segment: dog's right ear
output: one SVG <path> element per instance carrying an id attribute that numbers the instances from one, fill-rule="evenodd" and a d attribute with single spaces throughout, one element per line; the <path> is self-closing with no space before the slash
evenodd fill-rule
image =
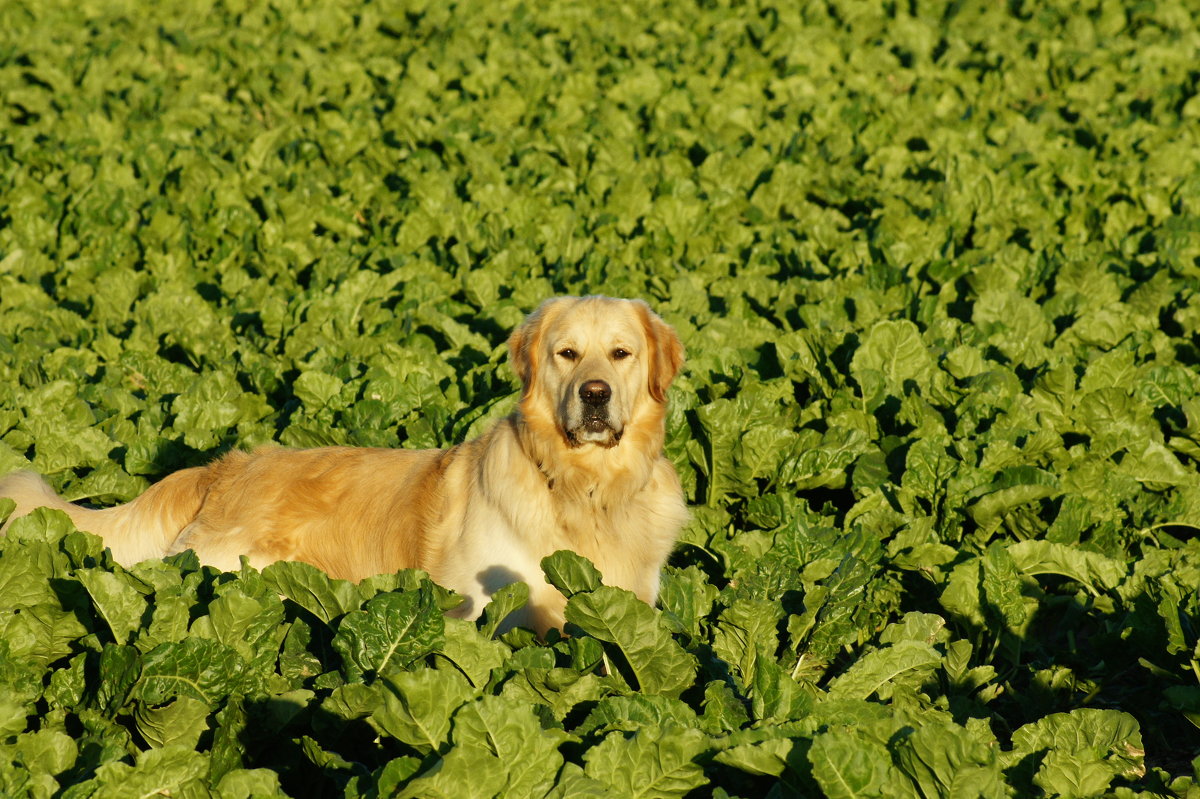
<path id="1" fill-rule="evenodd" d="M 559 299 L 548 299 L 541 303 L 510 336 L 508 342 L 511 364 L 524 387 L 528 387 L 539 366 L 541 338 L 547 311 Z"/>
<path id="2" fill-rule="evenodd" d="M 532 361 L 533 357 L 530 346 L 528 324 L 528 320 L 511 334 L 508 340 L 510 363 L 523 385 L 528 385 L 533 369 Z"/>

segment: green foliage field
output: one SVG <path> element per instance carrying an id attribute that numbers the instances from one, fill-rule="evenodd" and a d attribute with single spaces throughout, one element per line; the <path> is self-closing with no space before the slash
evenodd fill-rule
<path id="1" fill-rule="evenodd" d="M 611 3 L 6 0 L 0 4 L 0 473 L 33 467 L 73 501 L 127 501 L 161 476 L 238 446 L 444 446 L 475 434 L 512 407 L 517 382 L 505 364 L 504 335 L 545 296 L 591 292 L 644 298 L 681 332 L 690 360 L 671 392 L 668 444 L 695 512 L 666 573 L 659 609 L 641 604 L 565 553 L 545 565 L 567 595 L 571 637 L 540 644 L 521 631 L 491 635 L 522 590 L 501 594 L 478 625 L 441 616 L 454 597 L 412 572 L 350 585 L 296 563 L 220 575 L 187 554 L 126 569 L 56 513 L 35 513 L 0 541 L 0 795 L 8 797 L 791 797 L 1200 797 L 1200 12 L 1191 1 Z"/>

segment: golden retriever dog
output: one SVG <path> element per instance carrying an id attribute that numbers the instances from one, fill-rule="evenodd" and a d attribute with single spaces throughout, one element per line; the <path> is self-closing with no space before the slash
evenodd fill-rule
<path id="1" fill-rule="evenodd" d="M 17 502 L 12 520 L 42 506 L 66 511 L 78 528 L 100 535 L 119 563 L 127 564 L 193 549 L 203 563 L 232 571 L 244 554 L 256 568 L 281 560 L 307 561 L 336 578 L 355 579 L 416 567 L 466 598 L 454 614 L 476 618 L 494 591 L 517 580 L 530 585 L 530 602 L 513 622 L 544 632 L 564 624 L 564 597 L 544 580 L 539 561 L 559 549 L 571 550 L 592 559 L 608 584 L 628 589 L 647 602 L 655 602 L 662 567 L 688 515 L 675 467 L 662 455 L 667 390 L 683 361 L 683 348 L 675 332 L 642 302 L 590 296 L 548 299 L 509 338 L 510 359 L 524 386 L 517 408 L 480 437 L 442 451 L 337 447 L 302 450 L 271 448 L 227 454 L 209 465 L 176 471 L 125 505 L 95 511 L 61 500 L 39 475 L 24 471 L 0 480 L 0 494 Z"/>

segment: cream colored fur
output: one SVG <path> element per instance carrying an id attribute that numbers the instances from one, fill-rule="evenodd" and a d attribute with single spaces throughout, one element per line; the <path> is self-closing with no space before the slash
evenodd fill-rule
<path id="1" fill-rule="evenodd" d="M 518 579 L 530 584 L 531 601 L 517 622 L 543 632 L 562 625 L 564 600 L 542 577 L 540 559 L 563 548 L 592 559 L 608 584 L 627 588 L 649 603 L 657 597 L 660 570 L 688 516 L 676 471 L 662 455 L 666 390 L 682 363 L 683 349 L 674 331 L 640 302 L 588 296 L 545 301 L 510 338 L 511 359 L 525 386 L 517 409 L 480 437 L 446 450 L 394 450 L 340 447 L 303 450 L 276 448 L 231 453 L 209 465 L 175 472 L 126 505 L 96 511 L 63 501 L 39 476 L 25 471 L 0 479 L 0 495 L 17 501 L 12 520 L 42 505 L 66 512 L 78 527 L 101 536 L 118 562 L 128 564 L 193 548 L 203 563 L 234 570 L 243 554 L 258 568 L 279 560 L 308 561 L 335 577 L 355 580 L 408 567 L 425 569 L 433 579 L 467 597 L 457 614 L 474 618 L 497 589 Z M 598 379 L 612 389 L 601 420 L 590 418 L 579 388 Z"/>

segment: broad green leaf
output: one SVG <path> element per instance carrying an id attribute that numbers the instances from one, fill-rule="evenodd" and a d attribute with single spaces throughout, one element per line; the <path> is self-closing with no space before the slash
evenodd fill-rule
<path id="1" fill-rule="evenodd" d="M 24 731 L 27 724 L 27 717 L 34 711 L 35 707 L 31 698 L 27 701 L 23 701 L 19 698 L 13 697 L 0 698 L 0 733 L 8 737 L 14 736 Z"/>
<path id="2" fill-rule="evenodd" d="M 585 558 L 573 552 L 560 550 L 542 560 L 542 568 L 548 582 L 558 588 L 565 596 L 570 597 L 578 593 L 597 590 L 602 584 L 602 577 L 598 570 Z"/>
<path id="3" fill-rule="evenodd" d="M 700 765 L 694 761 L 708 748 L 705 737 L 699 730 L 674 728 L 661 729 L 646 728 L 630 734 L 610 732 L 600 743 L 588 749 L 584 756 L 586 775 L 614 789 L 618 795 L 635 799 L 642 797 L 682 797 L 692 790 L 708 782 Z"/>
<path id="4" fill-rule="evenodd" d="M 947 652 L 943 667 L 953 686 L 960 691 L 971 692 L 994 680 L 997 674 L 996 668 L 990 664 L 970 667 L 973 648 L 969 641 L 957 640 L 949 643 L 946 648 Z"/>
<path id="5" fill-rule="evenodd" d="M 151 707 L 139 702 L 134 712 L 134 720 L 140 735 L 153 746 L 159 748 L 176 744 L 188 748 L 196 748 L 201 735 L 208 729 L 207 719 L 210 709 L 208 704 L 197 699 L 182 696 L 160 707 Z"/>
<path id="6" fill-rule="evenodd" d="M 1156 609 L 1165 629 L 1167 640 L 1166 652 L 1174 654 L 1182 653 L 1188 651 L 1188 638 L 1184 628 L 1181 616 L 1179 602 L 1175 597 L 1168 595 L 1159 602 Z"/>
<path id="7" fill-rule="evenodd" d="M 889 684 L 898 680 L 919 678 L 942 662 L 942 658 L 933 647 L 922 641 L 905 640 L 885 648 L 870 652 L 860 658 L 830 684 L 829 693 L 832 698 L 845 698 L 866 699 L 877 693 L 885 700 L 891 693 Z"/>
<path id="8" fill-rule="evenodd" d="M 866 600 L 865 590 L 876 570 L 876 566 L 865 558 L 878 558 L 880 554 L 877 550 L 872 552 L 867 544 L 867 549 L 861 551 L 861 555 L 848 553 L 841 558 L 832 574 L 820 581 L 820 586 L 826 593 L 815 616 L 815 623 L 808 637 L 808 650 L 817 657 L 830 658 L 843 646 L 859 637 L 854 624 L 853 614 Z"/>
<path id="9" fill-rule="evenodd" d="M 1200 486 L 1200 475 L 1184 466 L 1177 457 L 1161 443 L 1151 440 L 1145 440 L 1131 445 L 1126 455 L 1121 461 L 1120 470 L 1153 491 L 1164 491 L 1175 486 Z"/>
<path id="10" fill-rule="evenodd" d="M 315 371 L 305 371 L 300 374 L 293 385 L 295 395 L 307 408 L 311 412 L 315 412 L 331 404 L 340 393 L 344 385 L 342 381 L 331 375 Z"/>
<path id="11" fill-rule="evenodd" d="M 213 706 L 227 695 L 239 691 L 243 686 L 246 663 L 233 648 L 209 639 L 194 637 L 179 642 L 161 644 L 142 656 L 142 672 L 136 688 L 136 696 L 151 705 L 158 705 L 173 697 L 192 697 Z"/>
<path id="12" fill-rule="evenodd" d="M 423 766 L 422 760 L 412 756 L 401 756 L 390 760 L 378 773 L 377 784 L 380 795 L 393 796 L 398 794 L 402 785 L 408 782 Z"/>
<path id="13" fill-rule="evenodd" d="M 216 445 L 224 434 L 245 418 L 266 415 L 267 409 L 259 400 L 253 410 L 240 401 L 243 394 L 232 374 L 214 371 L 205 373 L 195 379 L 187 389 L 175 399 L 171 409 L 175 412 L 174 429 L 182 435 L 186 444 L 197 449 L 209 449 Z"/>
<path id="14" fill-rule="evenodd" d="M 1084 708 L 1065 713 L 1055 713 L 1014 731 L 1012 741 L 1015 754 L 1045 753 L 1033 781 L 1046 791 L 1072 797 L 1081 797 L 1103 792 L 1115 777 L 1137 777 L 1145 773 L 1142 737 L 1137 721 L 1129 714 L 1114 710 Z"/>
<path id="15" fill-rule="evenodd" d="M 91 796 L 106 799 L 124 799 L 131 796 L 177 795 L 181 796 L 198 795 L 204 787 L 207 774 L 207 760 L 201 753 L 193 751 L 188 747 L 175 745 L 146 751 L 137 756 L 134 766 L 119 762 L 110 762 L 99 767 L 89 786 L 95 789 Z"/>
<path id="16" fill-rule="evenodd" d="M 1014 632 L 1021 631 L 1029 616 L 1021 594 L 1021 587 L 1015 562 L 1007 548 L 1000 544 L 993 544 L 988 549 L 983 559 L 983 575 L 981 585 L 985 599 L 991 611 L 999 616 L 1008 630 Z"/>
<path id="17" fill-rule="evenodd" d="M 408 668 L 412 663 L 440 646 L 444 636 L 443 616 L 435 601 L 432 587 L 426 582 L 419 590 L 380 594 L 366 603 L 362 611 L 352 611 L 343 616 L 332 642 L 333 647 L 342 657 L 344 671 L 349 679 L 358 680 L 367 677 L 371 680 Z"/>
<path id="18" fill-rule="evenodd" d="M 778 737 L 755 743 L 740 744 L 722 750 L 715 755 L 714 759 L 720 763 L 750 774 L 772 777 L 780 777 L 789 766 L 789 759 L 798 748 L 795 740 L 784 737 Z"/>
<path id="19" fill-rule="evenodd" d="M 916 326 L 910 321 L 880 321 L 872 327 L 853 356 L 850 369 L 870 407 L 878 405 L 886 395 L 901 397 L 907 392 L 905 384 L 910 383 L 916 388 L 927 391 L 932 385 L 936 368 Z"/>
<path id="20" fill-rule="evenodd" d="M 475 702 L 464 705 L 454 716 L 452 738 L 455 746 L 482 749 L 494 756 L 506 778 L 502 793 L 509 796 L 540 796 L 549 791 L 563 762 L 557 746 L 568 736 L 560 730 L 543 728 L 532 707 L 520 701 L 503 697 L 485 696 Z"/>
<path id="21" fill-rule="evenodd" d="M 354 767 L 352 763 L 335 751 L 325 748 L 316 739 L 309 735 L 301 735 L 296 742 L 305 759 L 323 773 L 330 774 L 347 775 L 353 771 Z"/>
<path id="22" fill-rule="evenodd" d="M 81 706 L 84 702 L 87 678 L 84 668 L 90 665 L 86 662 L 91 659 L 82 653 L 73 657 L 54 671 L 42 695 L 51 711 Z M 10 699 L 21 692 L 15 690 L 9 685 Z M 4 650 L 4 644 L 0 642 L 0 651 Z M 17 661 L 9 660 L 15 666 Z M 35 697 L 37 692 L 31 692 Z"/>
<path id="23" fill-rule="evenodd" d="M 354 585 L 347 581 L 330 578 L 314 566 L 301 562 L 287 562 L 281 561 L 265 567 L 262 572 L 262 577 L 273 590 L 297 603 L 327 624 L 346 613 L 359 608 L 359 598 Z"/>
<path id="24" fill-rule="evenodd" d="M 988 533 L 994 532 L 1000 525 L 1005 514 L 1026 503 L 1059 495 L 1061 491 L 1055 479 L 1044 471 L 1029 468 L 1009 469 L 997 479 L 984 495 L 970 506 L 969 512 L 978 525 Z"/>
<path id="25" fill-rule="evenodd" d="M 895 761 L 900 770 L 915 782 L 925 797 L 969 795 L 998 799 L 1011 795 L 1006 785 L 994 741 L 989 743 L 975 740 L 968 731 L 953 723 L 926 723 L 894 743 Z"/>
<path id="26" fill-rule="evenodd" d="M 501 642 L 484 638 L 475 628 L 475 624 L 465 620 L 446 617 L 444 621 L 444 637 L 437 651 L 439 656 L 443 657 L 465 674 L 473 686 L 480 688 L 488 683 L 494 669 L 500 668 L 511 654 L 510 649 Z"/>
<path id="27" fill-rule="evenodd" d="M 14 763 L 30 774 L 46 777 L 58 777 L 68 771 L 76 762 L 78 755 L 78 746 L 75 740 L 62 731 L 49 729 L 45 729 L 34 732 L 27 732 L 17 736 L 11 746 L 6 748 Z"/>
<path id="28" fill-rule="evenodd" d="M 77 640 L 89 634 L 88 628 L 83 625 L 74 611 L 64 611 L 56 603 L 10 608 L 7 613 L 0 607 L 0 636 L 8 642 L 11 654 L 32 663 L 48 664 L 71 653 Z M 88 620 L 97 626 L 101 623 L 99 619 Z"/>
<path id="29" fill-rule="evenodd" d="M 275 772 L 265 768 L 237 769 L 225 773 L 215 785 L 222 799 L 254 799 L 258 797 L 277 797 L 285 795 L 279 783 L 279 775 Z"/>
<path id="30" fill-rule="evenodd" d="M 69 517 L 62 510 L 43 508 L 35 508 L 32 512 L 13 521 L 6 534 L 8 538 L 30 542 L 56 543 L 77 529 Z"/>
<path id="31" fill-rule="evenodd" d="M 321 674 L 324 669 L 324 661 L 313 651 L 314 627 L 321 624 L 315 621 L 311 627 L 305 618 L 297 618 L 287 625 L 283 635 L 282 645 L 278 654 L 278 667 L 280 675 L 295 685 L 300 684 Z"/>
<path id="32" fill-rule="evenodd" d="M 371 714 L 370 719 L 380 732 L 396 738 L 423 753 L 440 751 L 449 739 L 452 716 L 456 709 L 471 699 L 475 692 L 465 678 L 456 671 L 445 669 L 423 669 L 411 672 L 402 672 L 383 678 L 382 682 L 386 689 L 383 693 L 383 704 Z"/>
<path id="33" fill-rule="evenodd" d="M 56 560 L 50 548 L 43 544 L 16 543 L 17 540 L 11 531 L 0 543 L 7 544 L 0 559 L 0 588 L 9 607 L 47 605 L 57 607 L 61 605 L 50 578 L 56 574 Z"/>
<path id="34" fill-rule="evenodd" d="M 115 645 L 108 644 L 104 647 L 100 654 L 99 663 L 100 681 L 96 689 L 96 699 L 99 709 L 107 715 L 113 717 L 124 708 L 133 690 L 141 677 L 143 668 L 143 658 L 137 649 L 131 646 Z"/>
<path id="35" fill-rule="evenodd" d="M 213 719 L 214 732 L 210 753 L 210 780 L 217 781 L 222 780 L 225 775 L 242 769 L 246 754 L 244 743 L 249 721 L 243 697 L 235 694 L 229 698 L 221 709 L 214 714 Z"/>
<path id="36" fill-rule="evenodd" d="M 987 622 L 983 610 L 983 599 L 981 587 L 982 558 L 970 558 L 954 566 L 939 599 L 940 603 L 949 613 L 951 617 L 979 628 L 985 627 Z"/>
<path id="37" fill-rule="evenodd" d="M 73 567 L 87 567 L 103 560 L 104 543 L 98 536 L 82 531 L 77 531 L 66 534 L 61 543 L 61 548 L 71 560 Z M 135 570 L 133 576 L 137 576 Z"/>
<path id="38" fill-rule="evenodd" d="M 958 465 L 953 457 L 948 453 L 945 444 L 932 438 L 922 438 L 913 443 L 906 455 L 902 486 L 908 491 L 929 501 L 932 509 L 936 509 L 936 500 L 945 495 L 949 487 L 949 480 L 954 474 Z"/>
<path id="39" fill-rule="evenodd" d="M 1142 745 L 1140 728 L 1135 718 L 1127 713 L 1109 709 L 1080 708 L 1066 713 L 1055 713 L 1017 729 L 1012 735 L 1013 751 L 1028 753 L 1046 750 L 1073 752 L 1092 750 L 1129 762 L 1140 762 Z"/>
<path id="40" fill-rule="evenodd" d="M 630 592 L 616 587 L 602 586 L 592 591 L 573 595 L 567 602 L 565 613 L 567 621 L 593 637 L 617 647 L 639 690 L 654 694 L 676 696 L 693 683 L 697 662 L 671 636 L 659 612 L 639 600 Z"/>
<path id="41" fill-rule="evenodd" d="M 743 684 L 748 684 L 754 675 L 756 662 L 760 658 L 773 659 L 779 645 L 777 627 L 785 612 L 780 603 L 765 600 L 737 599 L 720 614 L 712 634 L 712 645 L 715 652 L 724 660 L 734 666 Z"/>
<path id="42" fill-rule="evenodd" d="M 1187 686 L 1182 685 L 1169 688 L 1164 691 L 1164 696 L 1167 702 L 1198 728 L 1200 728 L 1200 686 Z"/>
<path id="43" fill-rule="evenodd" d="M 682 701 L 664 696 L 635 694 L 628 696 L 606 697 L 598 702 L 586 719 L 573 731 L 577 735 L 585 735 L 598 730 L 605 733 L 615 730 L 630 732 L 647 727 L 664 728 L 668 726 L 689 727 L 696 726 L 698 721 L 696 714 Z"/>
<path id="44" fill-rule="evenodd" d="M 703 714 L 700 719 L 700 727 L 710 734 L 730 733 L 738 730 L 750 720 L 745 707 L 739 697 L 725 682 L 715 680 L 708 683 L 705 689 L 703 704 Z"/>
<path id="45" fill-rule="evenodd" d="M 1053 337 L 1053 327 L 1038 304 L 1032 298 L 1021 296 L 1012 291 L 991 290 L 981 292 L 975 306 L 974 320 L 978 327 L 989 336 L 988 340 L 1011 361 L 1027 366 L 1034 366 L 1043 362 L 1045 355 L 1044 344 Z"/>
<path id="46" fill-rule="evenodd" d="M 770 477 L 780 485 L 789 485 L 799 490 L 809 490 L 822 487 L 837 488 L 844 487 L 850 467 L 863 455 L 869 451 L 866 434 L 855 428 L 833 427 L 819 438 L 810 442 L 798 439 L 792 448 L 796 453 L 784 459 L 778 469 L 771 469 Z"/>
<path id="47" fill-rule="evenodd" d="M 761 658 L 756 661 L 750 690 L 751 708 L 752 715 L 759 720 L 786 721 L 802 718 L 810 713 L 813 703 L 813 689 L 801 685 L 794 674 L 787 671 L 772 659 Z"/>
<path id="48" fill-rule="evenodd" d="M 522 582 L 515 582 L 502 587 L 494 593 L 481 614 L 483 619 L 480 631 L 483 635 L 489 638 L 493 637 L 509 615 L 523 607 L 528 603 L 529 595 L 529 586 Z"/>
<path id="49" fill-rule="evenodd" d="M 808 756 L 814 778 L 826 796 L 832 799 L 853 799 L 857 797 L 872 797 L 882 795 L 886 787 L 896 778 L 888 752 L 882 745 L 847 730 L 831 730 L 814 737 Z"/>
<path id="50" fill-rule="evenodd" d="M 233 648 L 249 664 L 259 671 L 272 671 L 276 660 L 284 613 L 283 605 L 274 594 L 253 596 L 242 589 L 240 583 L 223 586 L 219 596 L 208 604 L 208 614 L 196 620 L 191 626 L 191 634 L 216 640 Z"/>
<path id="51" fill-rule="evenodd" d="M 904 641 L 922 641 L 929 644 L 937 643 L 945 638 L 948 634 L 945 629 L 946 623 L 942 617 L 932 614 L 917 612 L 909 612 L 904 615 L 900 621 L 887 626 L 880 635 L 879 640 L 881 644 L 894 644 Z"/>
<path id="52" fill-rule="evenodd" d="M 81 569 L 76 571 L 76 577 L 86 588 L 99 613 L 109 626 L 115 640 L 119 644 L 131 643 L 136 633 L 142 626 L 143 616 L 149 612 L 146 597 L 129 575 L 95 569 Z"/>
<path id="53" fill-rule="evenodd" d="M 561 668 L 524 668 L 504 683 L 503 694 L 548 707 L 553 717 L 561 721 L 583 703 L 592 703 L 623 687 L 620 682 L 612 677 L 603 678 L 591 673 L 581 673 L 573 669 Z"/>
<path id="54" fill-rule="evenodd" d="M 547 795 L 547 799 L 617 799 L 620 794 L 602 782 L 588 776 L 583 769 L 573 762 L 565 763 L 555 786 Z"/>
<path id="55" fill-rule="evenodd" d="M 664 571 L 658 599 L 665 619 L 670 626 L 673 633 L 683 633 L 696 640 L 702 636 L 701 620 L 707 616 L 718 593 L 716 588 L 709 583 L 701 570 L 694 566 L 679 570 L 669 568 Z"/>
<path id="56" fill-rule="evenodd" d="M 1127 567 L 1118 561 L 1095 552 L 1046 541 L 1028 540 L 1009 545 L 1007 549 L 1017 568 L 1023 573 L 1031 575 L 1046 574 L 1056 574 L 1069 577 L 1089 587 L 1093 592 L 1098 593 L 1100 589 L 1109 590 L 1115 589 L 1127 575 Z"/>
<path id="57" fill-rule="evenodd" d="M 1034 777 L 1034 783 L 1048 795 L 1065 797 L 1063 799 L 1080 799 L 1102 795 L 1107 791 L 1114 777 L 1113 769 L 1094 752 L 1086 752 L 1052 751 L 1046 753 Z"/>
<path id="58" fill-rule="evenodd" d="M 505 764 L 480 745 L 468 746 L 464 745 L 451 747 L 444 755 L 435 759 L 430 767 L 423 771 L 394 794 L 400 799 L 477 799 L 492 799 L 496 797 L 510 795 L 505 793 Z"/>

